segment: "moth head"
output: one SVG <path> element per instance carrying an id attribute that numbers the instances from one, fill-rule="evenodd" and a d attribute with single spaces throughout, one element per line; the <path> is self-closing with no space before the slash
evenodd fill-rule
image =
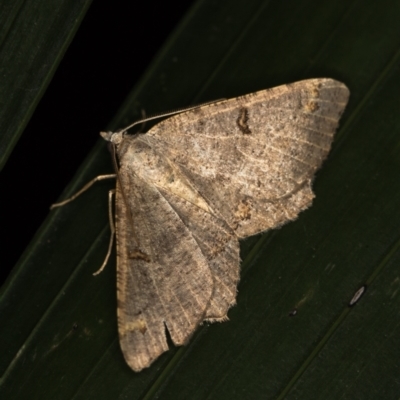
<path id="1" fill-rule="evenodd" d="M 112 143 L 116 145 L 118 145 L 122 142 L 124 133 L 126 133 L 124 131 L 114 132 L 109 131 L 107 132 L 100 132 L 100 135 L 107 141 Z"/>

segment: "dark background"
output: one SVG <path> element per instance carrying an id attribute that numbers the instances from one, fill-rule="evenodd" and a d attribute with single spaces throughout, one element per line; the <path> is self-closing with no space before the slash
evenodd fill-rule
<path id="1" fill-rule="evenodd" d="M 50 205 L 55 202 L 99 137 L 99 132 L 105 129 L 130 91 L 141 76 L 157 52 L 189 8 L 192 2 L 160 3 L 156 6 L 151 2 L 134 3 L 125 1 L 115 1 L 111 3 L 93 1 L 90 8 L 41 101 L 7 163 L 0 175 L 0 186 L 2 190 L 0 213 L 1 255 L 1 284 L 19 258 L 48 213 Z M 76 135 L 77 130 L 86 134 Z"/>

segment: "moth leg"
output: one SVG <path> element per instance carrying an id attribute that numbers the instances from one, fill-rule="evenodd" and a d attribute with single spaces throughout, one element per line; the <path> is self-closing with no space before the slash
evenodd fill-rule
<path id="1" fill-rule="evenodd" d="M 58 203 L 55 203 L 50 206 L 50 209 L 63 206 L 68 203 L 72 201 L 80 195 L 87 190 L 95 183 L 99 181 L 107 179 L 116 178 L 116 174 L 109 174 L 107 175 L 100 175 L 96 177 L 90 181 L 81 189 L 69 198 L 65 200 Z"/>
<path id="2" fill-rule="evenodd" d="M 94 276 L 98 275 L 104 269 L 108 262 L 109 258 L 111 254 L 114 241 L 115 233 L 115 226 L 113 218 L 113 214 L 112 199 L 114 194 L 115 196 L 115 189 L 109 191 L 109 218 L 111 234 L 110 239 L 108 250 L 105 258 L 102 265 L 101 266 L 97 271 L 93 273 Z"/>

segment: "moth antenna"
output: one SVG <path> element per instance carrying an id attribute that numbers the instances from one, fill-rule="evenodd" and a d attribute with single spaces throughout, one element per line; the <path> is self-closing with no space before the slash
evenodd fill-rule
<path id="1" fill-rule="evenodd" d="M 211 101 L 203 103 L 193 106 L 182 108 L 172 110 L 168 112 L 161 113 L 152 115 L 138 120 L 133 123 L 122 130 L 124 132 L 139 124 L 143 124 L 149 121 L 169 116 L 178 114 L 208 105 L 221 101 L 226 99 L 221 98 L 221 99 Z"/>

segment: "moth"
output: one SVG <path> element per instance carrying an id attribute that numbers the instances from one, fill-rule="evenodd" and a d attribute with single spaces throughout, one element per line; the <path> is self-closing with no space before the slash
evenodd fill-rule
<path id="1" fill-rule="evenodd" d="M 296 218 L 299 213 L 309 207 L 314 196 L 311 186 L 315 173 L 329 152 L 339 119 L 348 101 L 349 91 L 344 84 L 332 79 L 322 78 L 305 80 L 194 108 L 161 121 L 146 133 L 128 134 L 126 129 L 113 133 L 100 133 L 110 143 L 115 155 L 116 174 L 105 177 L 116 177 L 115 217 L 117 250 L 117 272 L 118 326 L 121 349 L 128 365 L 136 372 L 146 368 L 168 348 L 166 330 L 177 347 L 186 344 L 197 327 L 205 321 L 226 321 L 228 309 L 235 304 L 240 271 L 239 240 L 278 227 Z"/>

